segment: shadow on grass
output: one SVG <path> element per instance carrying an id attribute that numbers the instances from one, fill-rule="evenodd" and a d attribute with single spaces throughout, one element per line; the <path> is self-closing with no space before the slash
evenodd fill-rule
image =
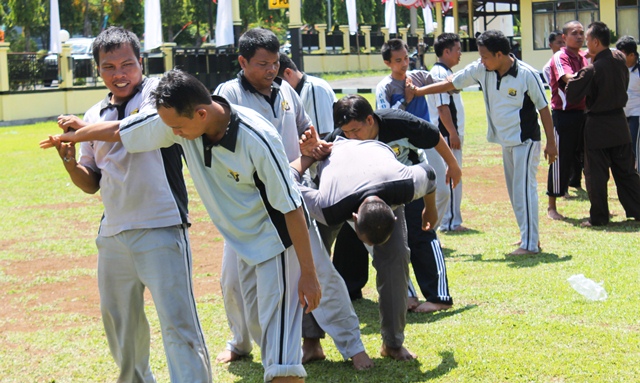
<path id="1" fill-rule="evenodd" d="M 640 232 L 640 221 L 630 220 L 621 221 L 611 222 L 608 225 L 600 226 L 585 227 L 581 229 L 588 230 L 598 231 L 613 232 Z M 568 218 L 566 217 L 562 220 L 576 227 L 580 227 L 582 223 L 588 220 L 588 217 L 580 218 L 581 219 L 573 218 Z"/>
<path id="2" fill-rule="evenodd" d="M 233 374 L 242 378 L 236 382 L 246 382 L 244 383 L 252 382 L 263 382 L 264 371 L 260 358 L 256 361 L 254 360 L 252 355 L 247 355 L 238 360 L 228 364 L 228 371 Z M 214 379 L 215 382 L 215 376 Z"/>
<path id="3" fill-rule="evenodd" d="M 484 232 L 482 231 L 470 228 L 466 228 L 468 229 L 464 231 L 447 231 L 439 230 L 438 232 L 438 236 L 442 235 L 447 237 L 452 236 L 450 237 L 461 236 L 466 236 L 470 235 L 483 234 Z"/>
<path id="4" fill-rule="evenodd" d="M 573 189 L 569 191 L 574 191 L 573 195 L 568 192 L 567 194 L 568 196 L 563 197 L 568 200 L 588 200 L 588 194 L 586 190 L 581 188 L 580 189 L 572 188 Z"/>
<path id="5" fill-rule="evenodd" d="M 501 259 L 489 259 L 485 260 L 481 254 L 472 255 L 472 259 L 468 261 L 478 262 L 501 263 L 508 263 L 509 267 L 518 268 L 534 267 L 543 264 L 566 262 L 572 260 L 573 256 L 571 255 L 560 257 L 556 254 L 542 252 L 537 254 L 521 255 L 505 255 L 505 258 Z"/>
<path id="6" fill-rule="evenodd" d="M 377 302 L 367 299 L 360 299 L 352 302 L 360 323 L 361 329 L 361 334 L 366 335 L 373 335 L 380 334 L 379 310 Z M 455 307 L 449 310 L 432 313 L 420 313 L 408 312 L 406 318 L 407 324 L 433 323 L 445 318 L 451 317 L 466 311 L 478 307 L 474 304 L 460 307 Z"/>
<path id="7" fill-rule="evenodd" d="M 312 383 L 318 382 L 325 383 L 329 382 L 350 383 L 358 383 L 365 382 L 369 383 L 410 382 L 424 382 L 442 377 L 446 375 L 459 366 L 452 351 L 439 351 L 440 363 L 432 369 L 426 371 L 422 371 L 422 363 L 419 355 L 417 360 L 401 362 L 375 355 L 372 359 L 375 365 L 372 369 L 361 371 L 354 371 L 351 362 L 338 362 L 325 360 L 304 365 L 308 375 L 305 382 Z"/>
<path id="8" fill-rule="evenodd" d="M 347 383 L 352 382 L 368 382 L 373 383 L 394 381 L 393 377 L 402 376 L 402 382 L 423 382 L 441 377 L 447 374 L 458 366 L 452 351 L 443 351 L 438 353 L 441 359 L 440 363 L 431 370 L 421 371 L 421 359 L 403 362 L 399 362 L 388 358 L 372 355 L 375 367 L 369 370 L 359 371 L 354 370 L 350 361 L 335 361 L 325 360 L 304 364 L 308 375 L 306 379 L 307 383 L 320 382 L 324 383 L 331 382 Z M 228 371 L 240 379 L 235 382 L 249 383 L 262 382 L 264 370 L 260 361 L 255 361 L 249 356 L 233 362 L 228 365 Z"/>
<path id="9" fill-rule="evenodd" d="M 408 312 L 407 319 L 407 324 L 413 324 L 432 323 L 446 318 L 451 317 L 472 309 L 474 309 L 479 305 L 473 304 L 460 307 L 455 307 L 451 309 L 434 313 L 422 313 Z"/>

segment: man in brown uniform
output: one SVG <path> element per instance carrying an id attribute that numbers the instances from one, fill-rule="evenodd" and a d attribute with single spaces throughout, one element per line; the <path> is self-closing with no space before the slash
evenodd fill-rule
<path id="1" fill-rule="evenodd" d="M 629 130 L 623 108 L 627 101 L 626 91 L 629 80 L 629 73 L 626 63 L 625 55 L 621 52 L 609 50 L 610 31 L 606 24 L 596 21 L 589 25 L 586 35 L 587 46 L 593 59 L 593 64 L 586 66 L 578 72 L 575 78 L 569 81 L 566 90 L 568 102 L 576 103 L 586 96 L 585 150 L 585 178 L 591 207 L 589 220 L 584 222 L 581 226 L 596 226 L 609 224 L 609 212 L 607 196 L 607 186 L 610 168 L 615 181 L 619 200 L 625 210 L 627 218 L 634 218 L 640 221 L 640 175 L 634 170 L 634 161 Z"/>

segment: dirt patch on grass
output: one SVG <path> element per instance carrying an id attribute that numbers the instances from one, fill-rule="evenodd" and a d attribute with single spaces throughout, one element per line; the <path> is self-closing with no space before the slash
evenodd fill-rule
<path id="1" fill-rule="evenodd" d="M 11 331 L 33 331 L 42 329 L 42 324 L 46 322 L 48 328 L 63 328 L 78 325 L 78 321 L 100 321 L 99 296 L 95 271 L 97 263 L 97 252 L 88 257 L 76 257 L 72 254 L 53 254 L 32 248 L 27 250 L 22 260 L 0 261 L 0 297 L 3 307 L 0 317 L 0 332 Z M 219 281 L 222 259 L 223 242 L 219 233 L 209 220 L 205 212 L 192 212 L 193 224 L 190 231 L 193 259 L 194 287 L 197 299 L 210 295 L 220 295 Z M 508 197 L 501 164 L 487 167 L 469 160 L 464 167 L 464 198 L 475 204 L 505 203 L 508 209 Z M 93 241 L 94 223 L 89 227 L 73 227 L 77 232 L 86 233 L 86 241 Z M 72 209 L 73 205 L 57 204 L 42 206 L 46 209 Z M 0 250 L 7 250 L 17 241 L 8 240 L 0 242 Z M 538 180 L 543 181 L 547 173 L 541 167 Z M 465 211 L 466 218 L 471 220 L 476 212 Z M 21 238 L 21 241 L 42 241 L 42 238 Z M 61 319 L 51 319 L 55 314 L 57 318 L 72 318 L 67 320 Z M 147 302 L 152 301 L 148 292 L 146 296 Z"/>
<path id="2" fill-rule="evenodd" d="M 3 261 L 0 265 L 0 299 L 2 303 L 2 314 L 0 318 L 0 333 L 12 331 L 34 331 L 42 329 L 42 323 L 47 323 L 48 328 L 59 329 L 78 325 L 77 321 L 100 321 L 99 296 L 95 271 L 97 264 L 97 253 L 88 257 L 61 256 L 55 257 L 44 257 L 35 250 L 25 250 L 32 253 L 23 254 L 25 260 Z M 193 259 L 194 288 L 197 298 L 208 294 L 220 294 L 219 276 L 222 257 L 223 242 L 220 235 L 210 222 L 195 222 L 191 229 L 191 236 Z M 61 314 L 73 314 L 73 321 L 55 321 L 52 317 Z M 6 249 L 16 241 L 5 241 L 1 246 Z M 147 290 L 146 299 L 150 303 L 151 297 Z"/>

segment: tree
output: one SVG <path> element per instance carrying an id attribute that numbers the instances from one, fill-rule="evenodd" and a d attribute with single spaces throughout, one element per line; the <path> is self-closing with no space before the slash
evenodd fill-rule
<path id="1" fill-rule="evenodd" d="M 169 42 L 173 41 L 175 27 L 179 31 L 182 26 L 187 22 L 184 0 L 161 0 L 161 5 L 162 23 L 165 30 L 166 41 Z"/>
<path id="2" fill-rule="evenodd" d="M 302 18 L 306 24 L 319 24 L 326 23 L 326 0 L 302 0 Z"/>
<path id="3" fill-rule="evenodd" d="M 31 47 L 31 29 L 33 25 L 38 25 L 38 21 L 41 21 L 43 10 L 43 8 L 39 0 L 9 0 L 8 4 L 11 11 L 8 16 L 12 24 L 16 26 L 22 26 L 25 39 L 25 51 L 30 51 Z"/>
<path id="4" fill-rule="evenodd" d="M 130 30 L 138 36 L 143 36 L 144 30 L 144 6 L 142 0 L 123 0 L 121 4 L 121 12 L 119 12 L 118 16 L 112 18 L 114 25 L 120 25 L 124 28 Z"/>

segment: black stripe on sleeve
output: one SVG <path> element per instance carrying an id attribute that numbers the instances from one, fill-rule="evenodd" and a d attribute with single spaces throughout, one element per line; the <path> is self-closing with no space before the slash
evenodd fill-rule
<path id="1" fill-rule="evenodd" d="M 138 117 L 133 119 L 130 123 L 126 124 L 121 124 L 119 130 L 123 131 L 130 128 L 140 124 L 148 120 L 157 116 L 157 113 L 154 113 L 150 114 L 141 114 L 135 115 Z"/>

